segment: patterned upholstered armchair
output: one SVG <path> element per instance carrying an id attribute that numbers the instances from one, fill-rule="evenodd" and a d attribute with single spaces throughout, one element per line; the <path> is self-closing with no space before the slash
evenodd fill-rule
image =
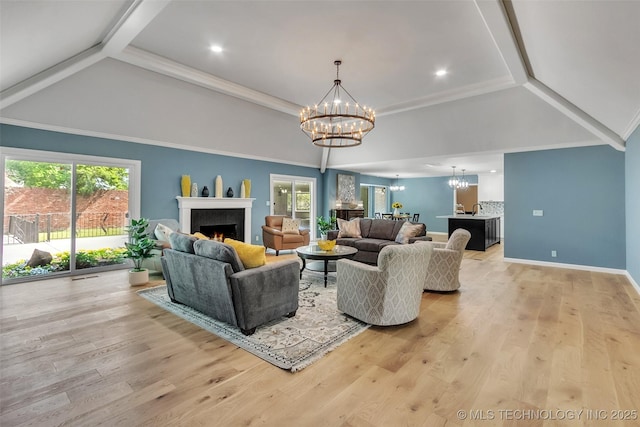
<path id="1" fill-rule="evenodd" d="M 459 276 L 459 272 L 465 248 L 471 236 L 470 232 L 464 229 L 456 229 L 451 235 L 447 243 L 426 242 L 433 247 L 433 252 L 430 260 L 424 285 L 424 290 L 441 291 L 452 291 L 456 290 L 460 287 Z"/>
<path id="2" fill-rule="evenodd" d="M 432 247 L 424 241 L 409 245 L 388 245 L 379 252 L 377 267 L 346 259 L 337 260 L 337 306 L 342 312 L 370 324 L 383 326 L 404 324 L 413 320 L 419 315 L 425 275 L 432 251 Z"/>

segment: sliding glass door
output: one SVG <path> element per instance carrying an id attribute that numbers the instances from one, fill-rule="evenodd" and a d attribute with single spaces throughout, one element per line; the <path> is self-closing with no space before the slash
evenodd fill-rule
<path id="1" fill-rule="evenodd" d="M 299 220 L 301 227 L 311 229 L 311 235 L 314 236 L 316 209 L 315 203 L 316 195 L 316 182 L 315 178 L 300 177 L 272 174 L 270 178 L 271 198 L 271 215 L 284 215 Z"/>
<path id="2" fill-rule="evenodd" d="M 4 194 L 3 201 L 2 248 L 0 255 L 3 267 L 2 283 L 34 280 L 57 275 L 71 275 L 112 268 L 123 268 L 127 265 L 122 255 L 126 236 L 125 226 L 131 213 L 139 214 L 139 162 L 135 161 L 26 150 L 2 149 L 3 183 Z"/>

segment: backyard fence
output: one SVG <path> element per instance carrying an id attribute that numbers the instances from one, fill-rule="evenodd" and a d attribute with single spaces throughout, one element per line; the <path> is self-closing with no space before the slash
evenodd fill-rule
<path id="1" fill-rule="evenodd" d="M 35 243 L 61 239 L 71 239 L 71 215 L 67 213 L 48 213 L 46 214 L 16 214 L 4 216 L 4 227 L 7 243 Z M 126 218 L 126 212 L 93 212 L 91 213 L 83 213 L 76 215 L 76 237 L 91 237 L 114 236 L 125 234 Z"/>

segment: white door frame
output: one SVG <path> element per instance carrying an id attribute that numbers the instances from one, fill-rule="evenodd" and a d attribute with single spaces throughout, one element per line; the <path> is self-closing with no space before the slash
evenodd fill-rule
<path id="1" fill-rule="evenodd" d="M 311 184 L 310 190 L 311 202 L 310 222 L 311 226 L 310 233 L 312 241 L 316 238 L 316 232 L 315 221 L 317 209 L 316 203 L 317 197 L 317 178 L 311 177 L 276 174 L 270 174 L 270 215 L 273 215 L 274 211 L 274 206 L 273 202 L 274 198 L 273 190 L 275 181 L 290 181 L 294 184 L 293 187 L 295 190 L 295 182 L 298 181 L 310 182 Z"/>

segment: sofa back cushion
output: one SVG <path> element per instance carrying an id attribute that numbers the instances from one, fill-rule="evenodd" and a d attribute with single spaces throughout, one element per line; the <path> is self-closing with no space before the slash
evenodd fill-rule
<path id="1" fill-rule="evenodd" d="M 265 224 L 267 227 L 274 228 L 281 230 L 283 222 L 283 219 L 286 217 L 283 215 L 271 215 L 265 217 Z"/>
<path id="2" fill-rule="evenodd" d="M 395 240 L 396 235 L 400 228 L 401 224 L 398 224 L 398 221 L 382 219 L 377 219 L 372 221 L 368 236 L 366 237 L 370 238 L 388 240 Z M 397 224 L 398 226 L 397 231 L 395 228 Z"/>
<path id="3" fill-rule="evenodd" d="M 360 226 L 361 236 L 366 239 L 369 235 L 371 227 L 373 220 L 369 218 L 360 218 Z"/>
<path id="4" fill-rule="evenodd" d="M 194 243 L 195 254 L 201 256 L 213 259 L 230 264 L 234 273 L 242 271 L 245 269 L 235 249 L 229 245 L 218 241 L 210 240 L 199 240 Z"/>
<path id="5" fill-rule="evenodd" d="M 196 237 L 181 233 L 175 232 L 170 234 L 169 239 L 172 249 L 183 252 L 194 254 L 194 243 L 198 240 Z"/>

